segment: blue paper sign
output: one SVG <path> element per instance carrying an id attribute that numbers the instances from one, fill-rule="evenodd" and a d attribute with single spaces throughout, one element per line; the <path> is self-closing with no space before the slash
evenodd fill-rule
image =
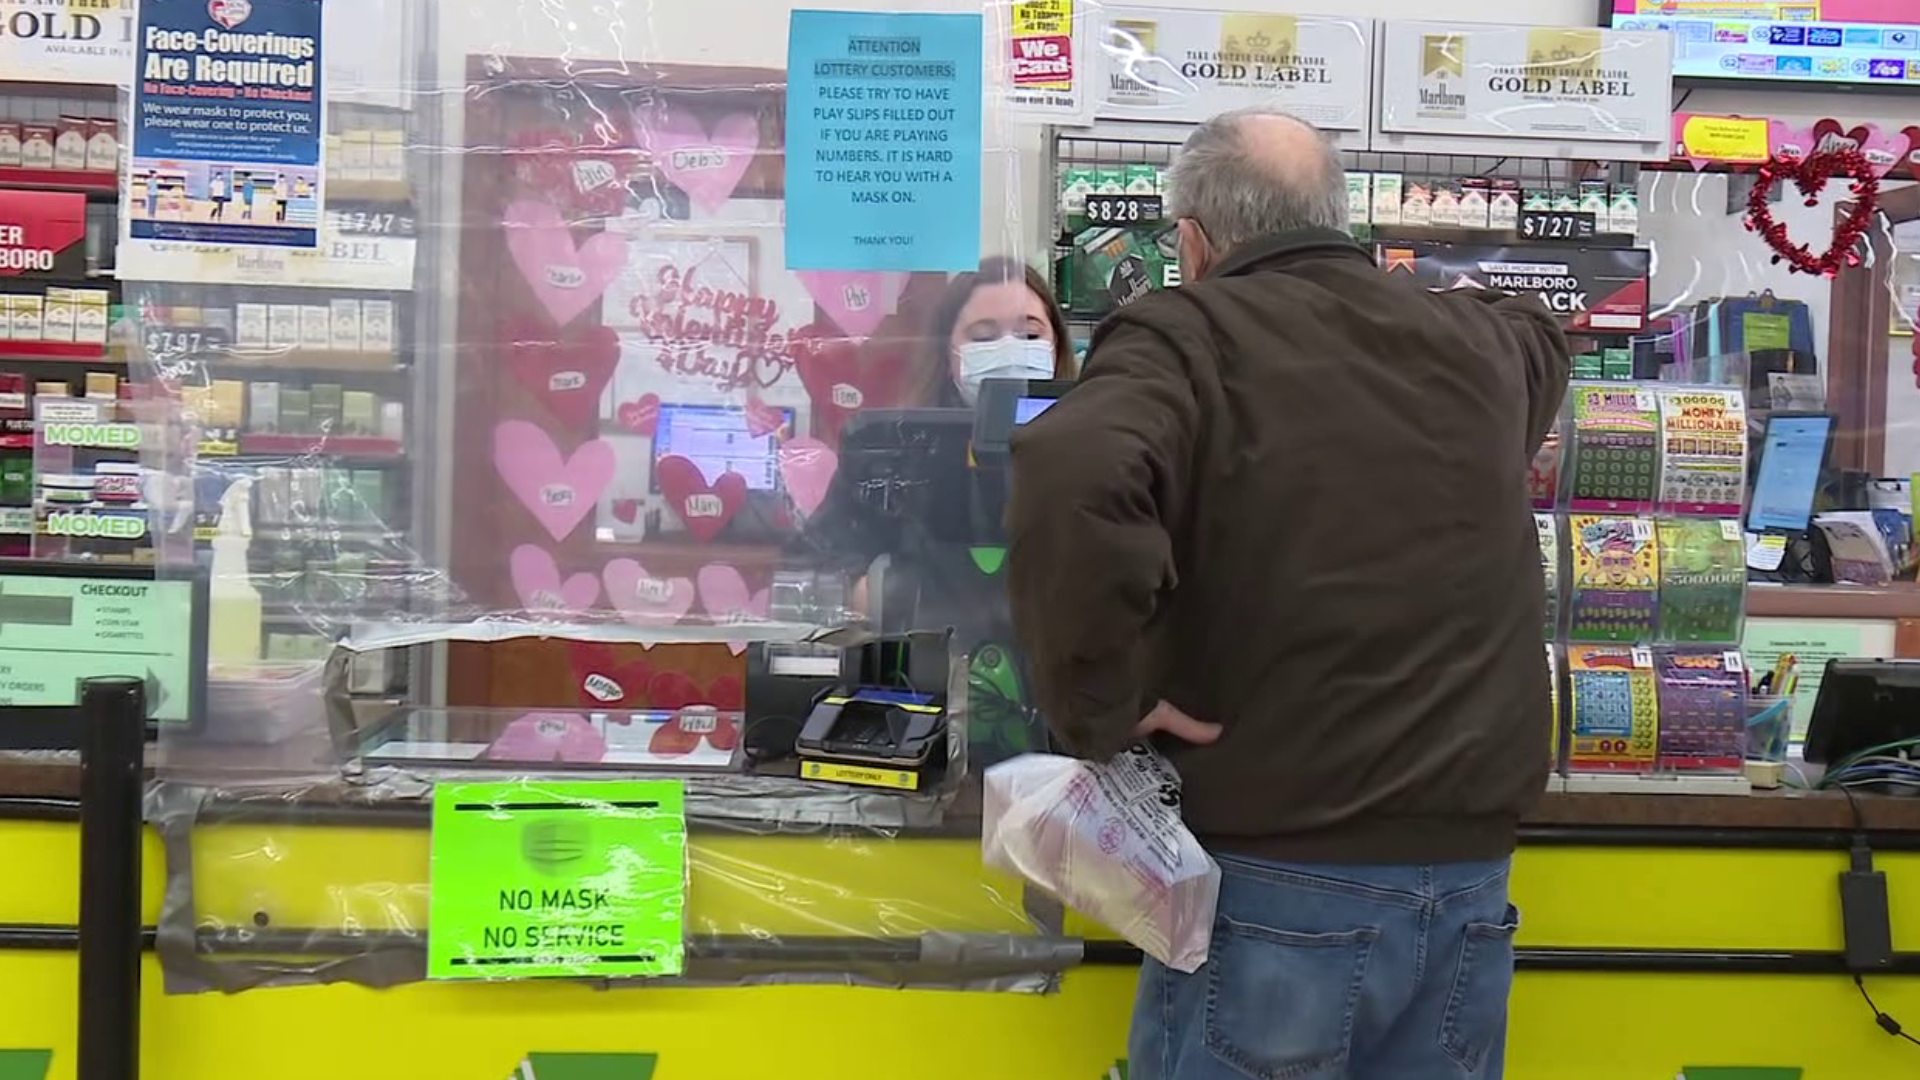
<path id="1" fill-rule="evenodd" d="M 136 25 L 137 45 L 127 186 L 129 233 L 135 239 L 299 248 L 316 248 L 321 217 L 325 110 L 322 50 L 322 0 L 140 0 Z"/>
<path id="2" fill-rule="evenodd" d="M 977 267 L 980 249 L 983 58 L 981 17 L 976 14 L 877 14 L 798 10 L 791 12 L 786 130 L 787 266 L 796 270 L 960 271 Z"/>

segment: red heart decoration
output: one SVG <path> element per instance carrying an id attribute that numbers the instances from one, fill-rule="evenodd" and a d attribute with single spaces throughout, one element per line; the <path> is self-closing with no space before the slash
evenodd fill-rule
<path id="1" fill-rule="evenodd" d="M 693 679 L 681 672 L 661 672 L 649 683 L 648 694 L 653 708 L 674 710 L 677 714 L 672 721 L 657 730 L 649 744 L 649 752 L 663 756 L 682 756 L 696 751 L 703 739 L 719 751 L 731 751 L 739 742 L 739 728 L 734 718 L 725 714 L 744 709 L 744 685 L 739 676 L 727 675 L 716 677 L 704 693 Z"/>
<path id="2" fill-rule="evenodd" d="M 786 416 L 784 410 L 768 405 L 756 397 L 749 400 L 745 408 L 745 422 L 750 433 L 757 437 L 767 435 L 780 430 L 786 423 Z"/>
<path id="3" fill-rule="evenodd" d="M 649 392 L 636 401 L 620 404 L 615 412 L 621 425 L 636 433 L 650 437 L 654 435 L 657 429 L 661 403 L 657 394 Z"/>
<path id="4" fill-rule="evenodd" d="M 574 430 L 590 425 L 598 415 L 600 398 L 620 359 L 619 336 L 610 328 L 597 325 L 575 333 L 537 329 L 524 325 L 509 330 L 508 366 L 517 381 L 567 427 Z"/>
<path id="5" fill-rule="evenodd" d="M 618 499 L 612 505 L 612 513 L 615 518 L 625 524 L 632 525 L 636 520 L 640 507 L 640 499 Z"/>
<path id="6" fill-rule="evenodd" d="M 1880 183 L 1871 162 L 1857 148 L 1815 152 L 1803 158 L 1774 158 L 1760 168 L 1759 177 L 1750 193 L 1746 228 L 1759 234 L 1774 251 L 1773 263 L 1788 262 L 1790 270 L 1834 278 L 1842 267 L 1860 266 L 1861 258 L 1855 249 L 1876 215 Z M 1853 208 L 1835 232 L 1832 247 L 1816 257 L 1806 244 L 1794 244 L 1784 225 L 1773 218 L 1769 200 L 1773 187 L 1782 180 L 1791 180 L 1810 206 L 1818 205 L 1818 196 L 1835 176 L 1852 178 Z"/>
<path id="7" fill-rule="evenodd" d="M 685 524 L 688 532 L 703 542 L 710 541 L 722 531 L 744 506 L 747 494 L 746 478 L 732 472 L 725 473 L 710 485 L 697 466 L 683 456 L 669 455 L 656 462 L 656 474 L 661 490 L 669 505 Z"/>
<path id="8" fill-rule="evenodd" d="M 607 643 L 568 642 L 569 656 L 574 673 L 579 705 L 592 709 L 636 709 L 646 707 L 654 675 L 650 666 L 641 658 L 622 662 L 616 649 Z"/>
<path id="9" fill-rule="evenodd" d="M 860 343 L 834 336 L 836 332 L 817 323 L 793 334 L 794 341 L 802 347 L 796 365 L 813 406 L 814 435 L 834 448 L 847 421 L 862 408 L 885 408 L 897 404 L 903 393 L 909 346 L 894 335 L 876 336 Z"/>
<path id="10" fill-rule="evenodd" d="M 655 755 L 669 757 L 684 756 L 697 750 L 703 739 L 719 751 L 730 752 L 738 743 L 738 726 L 732 717 L 702 709 L 679 712 L 672 721 L 657 730 L 649 743 L 649 752 Z"/>
<path id="11" fill-rule="evenodd" d="M 626 209 L 630 196 L 629 183 L 641 164 L 641 155 L 634 146 L 621 144 L 631 138 L 624 133 L 601 131 L 599 141 L 584 141 L 573 132 L 549 128 L 532 130 L 515 137 L 511 150 L 515 173 L 522 187 L 553 201 L 570 221 L 615 216 Z"/>

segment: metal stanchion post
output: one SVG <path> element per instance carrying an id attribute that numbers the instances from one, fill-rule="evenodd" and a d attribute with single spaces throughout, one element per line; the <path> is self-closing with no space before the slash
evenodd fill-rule
<path id="1" fill-rule="evenodd" d="M 81 870 L 79 933 L 79 1016 L 77 1080 L 137 1080 L 139 1073 L 139 1022 L 141 946 L 142 773 L 146 720 L 143 682 L 135 677 L 90 678 L 82 686 Z"/>

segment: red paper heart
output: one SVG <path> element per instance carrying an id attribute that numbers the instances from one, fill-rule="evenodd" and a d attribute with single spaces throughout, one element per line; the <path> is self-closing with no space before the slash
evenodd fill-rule
<path id="1" fill-rule="evenodd" d="M 703 739 L 719 751 L 730 752 L 739 742 L 739 729 L 734 717 L 725 714 L 741 711 L 744 707 L 743 681 L 737 676 L 727 675 L 716 677 L 704 692 L 690 676 L 680 672 L 661 672 L 649 683 L 648 694 L 653 708 L 674 711 L 676 715 L 673 720 L 656 731 L 649 745 L 649 752 L 663 756 L 682 756 L 696 751 Z"/>
<path id="2" fill-rule="evenodd" d="M 784 410 L 768 405 L 757 398 L 749 399 L 745 409 L 745 422 L 750 433 L 757 437 L 767 435 L 780 430 L 786 424 L 786 416 Z"/>
<path id="3" fill-rule="evenodd" d="M 1803 158 L 1774 158 L 1760 168 L 1759 177 L 1750 193 L 1746 227 L 1759 234 L 1774 251 L 1773 263 L 1787 262 L 1791 271 L 1834 278 L 1842 267 L 1859 266 L 1861 258 L 1855 250 L 1876 215 L 1880 184 L 1872 164 L 1857 148 L 1815 152 Z M 1818 206 L 1818 197 L 1833 177 L 1852 178 L 1853 208 L 1835 231 L 1832 247 L 1816 257 L 1807 245 L 1792 242 L 1785 225 L 1774 219 L 1769 201 L 1773 189 L 1782 180 L 1791 180 L 1809 206 Z"/>
<path id="4" fill-rule="evenodd" d="M 703 700 L 704 694 L 699 685 L 687 674 L 677 671 L 664 671 L 655 674 L 648 684 L 647 699 L 651 708 L 671 711 L 708 703 Z"/>
<path id="5" fill-rule="evenodd" d="M 612 513 L 615 518 L 625 524 L 631 525 L 635 522 L 641 505 L 639 499 L 620 499 L 614 501 L 612 505 Z"/>
<path id="6" fill-rule="evenodd" d="M 626 208 L 631 194 L 628 185 L 643 159 L 624 132 L 603 132 L 599 141 L 587 141 L 570 131 L 548 128 L 525 132 L 513 139 L 512 150 L 515 173 L 522 187 L 554 202 L 571 222 L 617 215 Z"/>
<path id="7" fill-rule="evenodd" d="M 656 433 L 661 405 L 658 395 L 650 392 L 633 402 L 622 403 L 616 410 L 617 417 L 621 425 L 636 433 L 650 437 Z"/>
<path id="8" fill-rule="evenodd" d="M 570 641 L 567 646 L 574 675 L 579 705 L 593 709 L 635 709 L 647 707 L 654 673 L 644 659 L 621 660 L 618 651 L 609 644 Z"/>
<path id="9" fill-rule="evenodd" d="M 710 485 L 697 466 L 683 456 L 671 455 L 658 460 L 656 467 L 656 477 L 669 506 L 685 524 L 688 532 L 703 542 L 710 541 L 722 531 L 744 506 L 747 493 L 745 478 L 734 472 L 724 473 Z"/>
<path id="10" fill-rule="evenodd" d="M 832 335 L 836 332 L 818 323 L 795 333 L 794 340 L 803 347 L 797 361 L 799 375 L 813 405 L 813 434 L 829 445 L 837 447 L 840 434 L 848 420 L 862 409 L 892 407 L 902 396 L 910 351 L 897 336 L 880 334 L 861 343 Z"/>
<path id="11" fill-rule="evenodd" d="M 597 325 L 575 333 L 538 329 L 523 325 L 509 331 L 508 365 L 516 380 L 571 431 L 590 425 L 598 415 L 600 398 L 620 359 L 619 336 L 610 328 Z"/>

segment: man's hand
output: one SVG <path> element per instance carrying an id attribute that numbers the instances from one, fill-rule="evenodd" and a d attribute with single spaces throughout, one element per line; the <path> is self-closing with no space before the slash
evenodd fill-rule
<path id="1" fill-rule="evenodd" d="M 1191 744 L 1208 745 L 1217 741 L 1224 731 L 1221 725 L 1198 720 L 1163 700 L 1134 728 L 1133 736 L 1143 739 L 1157 733 L 1164 733 Z"/>

